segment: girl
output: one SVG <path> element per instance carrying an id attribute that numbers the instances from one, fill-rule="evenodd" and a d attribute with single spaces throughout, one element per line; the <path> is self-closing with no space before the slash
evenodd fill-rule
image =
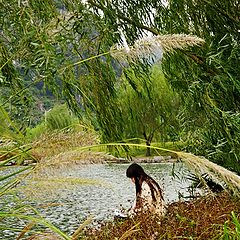
<path id="1" fill-rule="evenodd" d="M 132 182 L 135 184 L 136 192 L 136 198 L 134 203 L 132 207 L 129 211 L 129 216 L 133 216 L 139 213 L 145 213 L 152 214 L 160 216 L 163 216 L 165 212 L 165 206 L 161 188 L 159 186 L 157 182 L 152 178 L 146 174 L 141 166 L 135 163 L 132 163 L 128 168 L 126 172 L 127 177 L 131 178 Z"/>

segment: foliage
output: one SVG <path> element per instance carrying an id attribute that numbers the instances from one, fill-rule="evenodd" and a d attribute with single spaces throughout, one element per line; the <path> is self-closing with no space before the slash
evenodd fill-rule
<path id="1" fill-rule="evenodd" d="M 26 159 L 27 160 L 35 161 L 35 159 L 28 153 L 31 149 L 31 145 L 25 143 L 24 135 L 22 133 L 18 128 L 18 124 L 13 121 L 3 107 L 0 107 L 0 119 L 1 123 L 0 128 L 0 166 L 2 167 L 6 165 L 22 165 Z"/>
<path id="2" fill-rule="evenodd" d="M 18 126 L 14 123 L 5 109 L 6 108 L 4 108 L 0 106 L 0 119 L 1 123 L 0 128 L 0 134 L 1 138 L 16 140 L 17 139 L 21 140 L 23 137 L 23 135 L 20 130 L 19 132 Z"/>
<path id="3" fill-rule="evenodd" d="M 26 139 L 29 141 L 34 141 L 41 137 L 41 135 L 46 135 L 50 130 L 50 132 L 59 130 L 59 131 L 63 130 L 67 131 L 72 129 L 76 129 L 79 123 L 78 119 L 74 115 L 74 114 L 70 112 L 66 105 L 62 104 L 63 105 L 55 105 L 52 110 L 51 108 L 49 111 L 45 112 L 44 116 L 42 116 L 42 121 L 37 125 L 35 127 L 29 128 L 26 131 Z"/>
<path id="4" fill-rule="evenodd" d="M 34 127 L 30 128 L 27 128 L 26 131 L 26 139 L 29 141 L 33 141 L 37 139 L 42 135 L 46 133 L 47 133 L 47 131 L 46 122 L 42 122 L 40 123 Z"/>
<path id="5" fill-rule="evenodd" d="M 239 68 L 235 67 L 239 57 L 239 36 L 238 31 L 239 21 L 236 16 L 238 10 L 236 1 L 205 1 L 204 7 L 199 6 L 200 2 L 189 1 L 185 2 L 186 12 L 176 1 L 169 4 L 169 9 L 174 25 L 168 24 L 164 30 L 170 30 L 174 32 L 191 32 L 205 39 L 206 43 L 204 47 L 195 51 L 195 53 L 187 51 L 181 51 L 172 58 L 167 57 L 166 62 L 163 66 L 167 79 L 171 82 L 173 86 L 181 91 L 185 102 L 186 108 L 182 119 L 184 124 L 185 130 L 188 134 L 183 139 L 187 141 L 185 149 L 199 155 L 203 155 L 216 162 L 226 167 L 239 173 L 239 135 L 238 137 L 239 129 Z M 192 29 L 189 28 L 185 21 L 188 17 L 192 23 Z M 172 64 L 168 63 L 169 60 L 174 60 Z M 228 9 L 227 13 L 224 9 Z"/>
<path id="6" fill-rule="evenodd" d="M 128 64 L 116 62 L 110 55 L 113 46 L 125 40 L 129 46 L 147 45 L 157 41 L 164 51 L 161 63 L 166 79 L 181 96 L 185 104 L 184 108 L 179 116 L 182 122 L 182 140 L 187 142 L 187 150 L 209 157 L 213 160 L 239 173 L 239 111 L 240 71 L 238 67 L 239 57 L 239 5 L 237 0 L 225 0 L 220 2 L 216 0 L 191 1 L 183 1 L 175 0 L 166 2 L 153 0 L 137 2 L 122 0 L 109 1 L 105 0 L 69 1 L 23 1 L 11 0 L 0 2 L 0 20 L 1 24 L 0 45 L 0 73 L 2 105 L 15 119 L 19 124 L 20 128 L 24 130 L 31 122 L 28 115 L 35 99 L 31 97 L 31 86 L 42 84 L 44 89 L 49 91 L 61 99 L 65 99 L 69 107 L 81 117 L 88 117 L 100 132 L 103 142 L 115 142 L 124 140 L 124 121 L 121 110 L 116 98 L 120 82 L 119 77 L 123 70 L 134 65 L 136 71 L 149 73 L 150 67 L 139 61 L 134 61 Z M 163 43 L 163 34 L 175 38 L 177 33 L 182 36 L 193 35 L 205 40 L 205 44 L 201 47 L 178 48 L 174 52 L 167 54 L 168 50 Z M 143 79 L 140 86 L 148 92 L 148 82 Z M 150 36 L 146 42 L 140 38 Z M 131 78 L 127 79 L 130 83 L 135 80 Z"/>
<path id="7" fill-rule="evenodd" d="M 190 131 L 191 133 L 191 139 L 189 136 L 186 140 L 186 145 L 185 149 L 196 154 L 205 156 L 209 159 L 229 169 L 238 173 L 240 172 L 240 168 L 238 163 L 239 155 L 239 132 L 240 122 L 239 113 L 224 112 L 218 113 L 221 115 L 214 116 L 214 120 L 217 121 L 212 123 L 213 119 L 209 119 L 205 121 L 205 125 L 201 128 Z M 209 128 L 215 125 L 214 129 Z"/>
<path id="8" fill-rule="evenodd" d="M 234 226 L 235 224 L 235 229 L 233 229 L 230 227 L 228 227 L 228 223 L 231 221 L 226 221 L 224 225 L 224 231 L 222 237 L 222 239 L 228 239 L 226 240 L 230 239 L 229 240 L 231 239 L 236 240 L 234 239 L 238 240 L 240 237 L 240 224 L 239 219 L 234 212 L 234 211 L 231 212 L 232 220 L 231 222 Z"/>
<path id="9" fill-rule="evenodd" d="M 125 139 L 140 138 L 144 138 L 147 145 L 150 145 L 155 136 L 155 141 L 160 141 L 160 142 L 177 140 L 178 131 L 179 133 L 177 116 L 180 106 L 180 100 L 177 94 L 172 90 L 163 77 L 161 70 L 158 66 L 154 66 L 150 73 L 145 74 L 142 72 L 135 75 L 133 71 L 127 70 L 125 74 L 126 78 L 122 80 L 121 86 L 119 88 L 118 98 L 119 98 L 122 116 L 124 124 L 123 129 Z"/>
<path id="10" fill-rule="evenodd" d="M 60 130 L 69 128 L 73 125 L 77 123 L 78 121 L 69 111 L 65 105 L 59 105 L 57 106 L 56 106 L 46 114 L 45 119 L 46 123 L 46 127 L 51 131 L 56 130 Z"/>
<path id="11" fill-rule="evenodd" d="M 239 173 L 239 132 L 240 81 L 239 56 L 239 5 L 237 0 L 204 0 L 200 1 L 190 0 L 174 0 L 168 1 L 90 0 L 84 1 L 70 0 L 26 1 L 9 0 L 0 2 L 0 73 L 1 119 L 0 133 L 1 139 L 5 137 L 12 139 L 17 143 L 18 154 L 25 156 L 27 150 L 22 148 L 25 130 L 31 123 L 31 114 L 36 104 L 32 87 L 41 84 L 43 91 L 49 91 L 60 99 L 64 99 L 70 108 L 81 117 L 88 117 L 99 132 L 103 142 L 113 142 L 125 140 L 124 121 L 117 96 L 121 79 L 119 77 L 125 69 L 134 67 L 135 72 L 148 74 L 152 66 L 147 66 L 141 62 L 119 63 L 110 56 L 112 46 L 123 41 L 122 31 L 129 46 L 135 46 L 141 37 L 151 34 L 157 36 L 179 34 L 195 35 L 205 40 L 205 46 L 180 49 L 170 54 L 163 53 L 162 66 L 166 79 L 182 98 L 184 106 L 178 116 L 182 124 L 181 140 L 187 141 L 187 150 L 203 155 Z M 177 211 L 180 218 L 176 219 L 176 212 L 163 229 L 177 226 L 172 223 L 180 224 L 177 233 L 190 237 L 198 230 L 193 215 L 185 216 Z M 127 79 L 133 89 L 138 93 L 138 88 L 144 89 L 143 99 L 152 106 L 146 94 L 149 88 L 149 82 L 142 77 L 142 82 L 135 89 L 133 82 L 135 78 L 131 76 Z M 203 158 L 201 162 L 191 156 L 186 159 L 199 168 L 210 163 Z M 221 174 L 229 184 L 235 178 L 220 168 Z M 195 216 L 203 216 L 202 211 L 206 205 L 212 214 L 213 205 L 204 202 L 199 208 L 201 212 Z M 19 182 L 17 178 L 2 188 L 4 192 Z M 213 215 L 207 214 L 198 227 L 204 226 L 206 219 L 211 221 Z M 12 213 L 2 213 L 7 216 L 23 217 Z M 11 156 L 4 159 L 3 165 L 7 164 Z M 59 118 L 53 126 L 61 126 Z M 190 224 L 189 232 L 184 232 L 184 228 Z M 195 222 L 185 221 L 184 217 L 188 217 Z M 128 226 L 123 229 L 123 233 L 134 225 Z M 140 230 L 133 234 L 142 234 Z M 38 221 L 35 217 L 29 220 Z M 183 211 L 190 209 L 188 205 Z M 219 170 L 214 164 L 214 170 Z M 6 180 L 14 176 L 7 176 Z M 152 233 L 148 228 L 148 233 Z"/>
<path id="12" fill-rule="evenodd" d="M 203 47 L 177 51 L 174 55 L 164 55 L 162 65 L 166 78 L 172 85 L 181 94 L 186 106 L 181 116 L 185 134 L 181 138 L 188 141 L 186 144 L 187 150 L 197 154 L 204 155 L 212 160 L 221 164 L 232 170 L 239 172 L 238 166 L 239 152 L 239 113 L 239 78 L 240 74 L 236 64 L 239 62 L 239 32 L 238 4 L 236 0 L 218 2 L 214 0 L 201 2 L 191 1 L 179 1 L 169 1 L 165 6 L 160 2 L 152 1 L 137 3 L 122 1 L 116 1 L 99 5 L 94 1 L 87 1 L 103 11 L 105 19 L 115 17 L 121 23 L 127 42 L 133 45 L 136 41 L 139 35 L 144 35 L 143 31 L 148 31 L 156 35 L 159 33 L 177 33 L 194 34 L 204 39 L 206 43 Z M 110 12 L 106 11 L 109 7 L 113 10 Z"/>

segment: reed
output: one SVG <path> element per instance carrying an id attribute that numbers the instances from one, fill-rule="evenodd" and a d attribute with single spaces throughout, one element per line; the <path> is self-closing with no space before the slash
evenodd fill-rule
<path id="1" fill-rule="evenodd" d="M 163 54 L 168 54 L 172 52 L 177 49 L 184 49 L 191 46 L 197 46 L 201 45 L 206 41 L 196 36 L 181 34 L 173 34 L 171 35 L 159 35 L 141 39 L 136 41 L 133 46 L 115 45 L 110 51 L 112 56 L 117 59 L 124 62 L 127 60 L 130 62 L 136 62 L 143 59 L 156 62 L 161 60 Z"/>
<path id="2" fill-rule="evenodd" d="M 214 163 L 203 157 L 196 156 L 190 153 L 178 152 L 178 156 L 182 162 L 183 162 L 187 165 L 189 169 L 193 171 L 199 176 L 203 173 L 205 172 L 206 173 L 214 179 L 216 179 L 219 181 L 224 183 L 224 188 L 231 194 L 235 195 L 240 196 L 240 177 L 236 174 L 235 173 L 230 171 L 225 168 Z M 202 178 L 203 182 L 205 181 Z"/>

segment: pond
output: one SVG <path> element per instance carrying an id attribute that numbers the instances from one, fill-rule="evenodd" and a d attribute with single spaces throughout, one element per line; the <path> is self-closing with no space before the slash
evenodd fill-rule
<path id="1" fill-rule="evenodd" d="M 55 170 L 54 177 L 59 177 L 77 179 L 88 179 L 84 184 L 75 184 L 74 187 L 66 187 L 66 185 L 62 185 L 62 188 L 58 189 L 55 194 L 50 194 L 42 197 L 32 198 L 30 203 L 38 209 L 42 216 L 65 232 L 69 233 L 73 233 L 79 226 L 89 215 L 93 215 L 95 225 L 100 220 L 111 220 L 114 216 L 114 210 L 122 207 L 127 209 L 130 208 L 135 196 L 135 189 L 133 184 L 130 179 L 126 177 L 126 170 L 129 164 L 95 164 L 91 165 L 82 165 L 62 170 Z M 147 163 L 141 165 L 147 173 L 155 179 L 163 189 L 165 201 L 168 203 L 179 200 L 179 195 L 189 195 L 188 191 L 188 187 L 191 183 L 188 181 L 182 181 L 178 178 L 172 178 L 173 163 Z M 178 163 L 174 165 L 174 172 L 181 176 L 186 173 L 186 169 L 182 164 Z M 0 234 L 0 239 L 11 239 L 12 231 L 6 231 Z M 35 191 L 41 191 L 37 185 L 32 185 L 36 187 Z"/>

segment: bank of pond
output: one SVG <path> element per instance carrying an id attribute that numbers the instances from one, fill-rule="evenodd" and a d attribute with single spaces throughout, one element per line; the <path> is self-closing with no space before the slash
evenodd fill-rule
<path id="1" fill-rule="evenodd" d="M 140 216 L 136 219 L 130 219 L 118 222 L 114 220 L 114 211 L 120 208 L 129 209 L 135 198 L 135 190 L 134 186 L 126 176 L 126 170 L 130 163 L 118 164 L 114 163 L 110 164 L 92 164 L 61 168 L 55 168 L 44 175 L 37 175 L 30 177 L 23 181 L 22 185 L 18 187 L 19 191 L 13 196 L 8 196 L 0 202 L 2 209 L 7 211 L 13 208 L 17 208 L 21 205 L 26 204 L 34 208 L 46 221 L 50 222 L 60 230 L 70 236 L 74 234 L 81 224 L 90 217 L 91 219 L 88 230 L 81 232 L 77 239 L 173 239 L 181 239 L 184 237 L 195 239 L 203 239 L 211 233 L 211 238 L 215 234 L 221 235 L 224 223 L 228 221 L 227 229 L 235 224 L 230 224 L 232 220 L 231 211 L 239 218 L 240 208 L 239 203 L 226 194 L 218 195 L 204 196 L 194 199 L 191 187 L 192 183 L 187 177 L 190 173 L 182 163 L 141 163 L 145 171 L 159 183 L 164 193 L 164 198 L 168 206 L 168 211 L 163 219 L 154 219 L 149 216 Z M 6 218 L 1 224 L 8 223 L 11 227 L 0 232 L 0 239 L 16 239 L 19 233 L 13 229 L 23 229 L 27 223 L 26 221 L 18 221 Z M 31 238 L 30 232 L 25 234 L 22 239 L 57 239 L 62 239 L 59 235 L 51 234 L 42 238 L 36 234 Z M 195 192 L 195 196 L 199 196 L 204 193 L 200 191 Z M 41 227 L 41 231 L 48 231 Z"/>

